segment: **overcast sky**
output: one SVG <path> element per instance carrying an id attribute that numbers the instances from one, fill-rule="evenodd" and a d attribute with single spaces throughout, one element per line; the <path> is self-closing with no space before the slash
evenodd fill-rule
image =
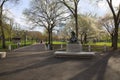
<path id="1" fill-rule="evenodd" d="M 105 2 L 107 1 L 101 1 L 97 4 L 93 3 L 95 2 L 90 2 L 90 0 L 80 0 L 79 5 L 79 9 L 78 7 L 79 13 L 86 14 L 86 13 L 90 13 L 94 14 L 92 15 L 97 14 L 97 16 L 102 16 L 106 14 L 106 13 L 110 11 L 107 3 Z M 6 5 L 10 12 L 9 14 L 8 12 L 8 16 L 15 18 L 15 21 L 20 24 L 24 26 L 28 26 L 30 25 L 26 24 L 26 20 L 25 22 L 23 18 L 24 18 L 24 17 L 22 13 L 24 9 L 29 7 L 30 0 L 21 0 L 19 4 L 15 5 L 9 5 L 11 6 Z M 116 6 L 118 6 L 119 3 L 120 5 L 120 0 L 113 0 L 113 4 Z"/>

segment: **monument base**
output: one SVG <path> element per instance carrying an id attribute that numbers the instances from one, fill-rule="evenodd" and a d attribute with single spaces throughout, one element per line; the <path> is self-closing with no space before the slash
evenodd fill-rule
<path id="1" fill-rule="evenodd" d="M 66 51 L 69 52 L 81 52 L 82 50 L 82 45 L 80 44 L 67 44 L 67 46 Z"/>
<path id="2" fill-rule="evenodd" d="M 87 58 L 91 58 L 95 56 L 95 52 L 71 52 L 61 51 L 57 51 L 54 53 L 55 57 L 74 57 Z"/>
<path id="3" fill-rule="evenodd" d="M 95 56 L 95 52 L 82 52 L 82 45 L 80 44 L 67 44 L 66 51 L 57 51 L 54 53 L 55 57 L 74 57 L 87 58 L 93 58 L 91 57 Z"/>

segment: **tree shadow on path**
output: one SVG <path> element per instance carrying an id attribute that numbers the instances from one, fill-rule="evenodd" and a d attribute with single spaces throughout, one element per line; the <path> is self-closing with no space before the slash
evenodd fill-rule
<path id="1" fill-rule="evenodd" d="M 85 70 L 81 72 L 75 76 L 70 79 L 71 80 L 104 80 L 104 77 L 106 70 L 108 62 L 108 61 L 113 54 L 112 51 L 111 53 L 107 53 L 107 55 L 106 55 L 97 61 L 91 66 L 89 67 Z"/>
<path id="2" fill-rule="evenodd" d="M 66 59 L 59 59 L 51 57 L 48 57 L 47 59 L 40 61 L 39 60 L 35 63 L 31 63 L 31 64 L 24 67 L 15 69 L 10 71 L 1 72 L 0 75 L 0 76 L 4 76 L 13 74 L 21 72 L 26 70 L 35 69 L 49 65 L 52 65 L 62 63 L 68 60 Z"/>

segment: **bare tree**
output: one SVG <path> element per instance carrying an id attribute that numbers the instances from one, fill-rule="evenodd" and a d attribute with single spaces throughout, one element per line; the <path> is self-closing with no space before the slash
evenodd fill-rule
<path id="1" fill-rule="evenodd" d="M 2 19 L 3 19 L 3 8 L 5 4 L 5 3 L 9 2 L 18 2 L 20 0 L 0 0 L 0 27 L 1 31 L 2 43 L 2 47 L 5 48 L 6 48 L 5 41 L 5 40 L 4 27 Z M 11 3 L 9 3 L 9 4 L 10 4 Z"/>
<path id="2" fill-rule="evenodd" d="M 60 0 L 61 4 L 62 3 L 67 7 L 74 17 L 75 21 L 75 28 L 77 38 L 78 36 L 78 4 L 80 0 Z"/>
<path id="3" fill-rule="evenodd" d="M 112 43 L 113 42 L 114 34 L 115 26 L 114 25 L 114 21 L 112 17 L 108 14 L 106 14 L 103 18 L 99 19 L 101 20 L 99 21 L 102 26 L 104 26 L 104 27 L 110 36 L 111 38 Z M 110 46 L 113 47 L 113 44 Z"/>
<path id="4" fill-rule="evenodd" d="M 120 2 L 119 4 L 117 12 L 114 7 L 112 1 L 114 0 L 106 0 L 111 10 L 113 16 L 114 24 L 114 28 L 115 26 L 113 33 L 113 41 L 112 39 L 113 50 L 116 50 L 118 46 L 117 44 L 118 40 L 118 30 L 120 23 Z"/>
<path id="5" fill-rule="evenodd" d="M 57 24 L 61 23 L 59 22 L 65 19 L 64 13 L 65 14 L 66 12 L 64 10 L 62 5 L 60 4 L 55 0 L 34 0 L 31 2 L 31 6 L 30 8 L 25 10 L 24 13 L 25 15 L 29 22 L 30 21 L 36 28 L 36 26 L 43 27 L 47 30 L 49 36 L 48 41 L 49 39 L 48 44 L 51 45 L 52 45 L 52 32 L 54 27 L 58 25 Z"/>
<path id="6" fill-rule="evenodd" d="M 113 50 L 116 50 L 118 47 L 117 42 L 118 44 L 118 31 L 120 23 L 120 2 L 117 8 L 117 10 L 115 6 L 114 8 L 113 0 L 103 0 L 106 1 L 112 13 L 113 22 L 114 26 L 114 29 L 112 35 L 112 40 L 113 38 L 112 43 Z M 96 1 L 100 2 L 98 0 Z"/>

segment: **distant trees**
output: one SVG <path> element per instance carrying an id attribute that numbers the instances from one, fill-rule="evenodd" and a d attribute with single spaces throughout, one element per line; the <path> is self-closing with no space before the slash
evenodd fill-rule
<path id="1" fill-rule="evenodd" d="M 2 19 L 3 21 L 3 9 L 4 5 L 8 2 L 15 2 L 15 3 L 19 1 L 20 0 L 13 0 L 15 1 L 11 0 L 0 0 L 0 26 L 1 34 L 2 44 L 2 48 L 6 48 L 5 39 L 4 27 L 3 23 Z"/>
<path id="2" fill-rule="evenodd" d="M 31 41 L 36 40 L 37 41 L 44 40 L 44 36 L 41 32 L 37 31 L 26 31 L 26 35 L 28 40 L 33 40 Z"/>
<path id="3" fill-rule="evenodd" d="M 97 19 L 92 17 L 88 15 L 83 15 L 79 14 L 78 17 L 78 26 L 79 24 L 78 28 L 79 28 L 78 34 L 79 36 L 78 37 L 81 41 L 82 44 L 85 43 L 89 42 L 87 41 L 92 39 L 96 39 L 100 36 L 99 35 L 101 29 L 97 27 L 99 27 Z M 75 27 L 74 18 L 71 18 L 69 22 L 68 20 L 64 29 L 64 32 L 61 33 L 65 33 L 62 35 L 64 35 L 67 36 L 65 35 L 69 36 L 68 32 L 69 34 L 72 28 L 72 30 L 75 30 Z"/>
<path id="4" fill-rule="evenodd" d="M 6 29 L 8 38 L 11 43 L 12 39 L 14 32 L 14 28 L 15 24 L 14 19 L 6 17 L 6 27 L 5 25 Z"/>
<path id="5" fill-rule="evenodd" d="M 50 46 L 51 49 L 52 41 L 52 34 L 53 28 L 63 20 L 65 19 L 64 13 L 65 14 L 66 12 L 64 10 L 62 5 L 60 4 L 55 0 L 33 0 L 31 3 L 31 4 L 30 8 L 25 10 L 24 13 L 24 14 L 28 20 L 29 21 L 35 26 L 44 27 L 47 31 L 49 36 L 48 37 L 48 43 Z"/>

